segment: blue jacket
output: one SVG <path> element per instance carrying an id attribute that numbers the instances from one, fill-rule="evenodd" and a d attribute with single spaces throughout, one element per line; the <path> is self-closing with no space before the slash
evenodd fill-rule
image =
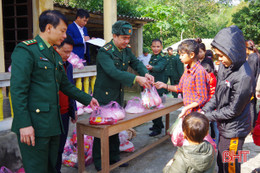
<path id="1" fill-rule="evenodd" d="M 84 59 L 84 44 L 83 39 L 79 30 L 76 24 L 75 23 L 74 21 L 73 23 L 68 25 L 67 34 L 71 36 L 74 41 L 73 53 L 77 54 L 81 59 Z M 89 48 L 87 42 L 86 44 L 86 54 L 89 59 Z M 85 36 L 88 36 L 88 32 L 86 27 L 83 27 L 83 31 Z"/>
<path id="2" fill-rule="evenodd" d="M 69 96 L 69 116 L 73 119 L 75 119 L 75 111 L 77 111 L 76 107 L 76 103 L 74 99 L 71 99 Z M 73 84 L 74 84 L 73 75 L 73 68 L 72 64 L 70 64 L 67 60 L 65 64 L 66 68 L 66 73 L 68 77 L 68 80 Z"/>

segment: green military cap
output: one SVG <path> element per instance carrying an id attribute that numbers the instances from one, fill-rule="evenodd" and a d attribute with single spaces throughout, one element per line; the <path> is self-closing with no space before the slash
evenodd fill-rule
<path id="1" fill-rule="evenodd" d="M 115 22 L 112 27 L 112 34 L 121 35 L 132 35 L 132 26 L 129 22 L 120 20 L 116 22 Z"/>
<path id="2" fill-rule="evenodd" d="M 149 52 L 148 48 L 143 48 L 143 53 L 149 53 Z"/>

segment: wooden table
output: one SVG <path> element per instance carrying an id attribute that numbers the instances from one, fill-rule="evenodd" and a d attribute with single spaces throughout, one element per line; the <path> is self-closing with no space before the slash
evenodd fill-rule
<path id="1" fill-rule="evenodd" d="M 77 129 L 78 151 L 78 172 L 81 173 L 86 172 L 85 168 L 84 153 L 84 134 L 95 137 L 100 138 L 101 142 L 101 162 L 102 172 L 107 173 L 111 170 L 132 159 L 138 156 L 152 148 L 168 139 L 170 136 L 166 134 L 166 132 L 169 127 L 169 114 L 174 111 L 183 106 L 182 99 L 167 98 L 163 108 L 151 110 L 147 110 L 143 113 L 135 114 L 127 114 L 125 119 L 117 122 L 117 124 L 111 125 L 89 125 L 89 119 L 82 120 L 77 122 Z M 133 127 L 138 126 L 146 122 L 150 121 L 159 117 L 163 116 L 166 115 L 166 126 L 165 136 L 164 136 L 153 143 L 148 145 L 141 149 L 140 149 L 129 156 L 112 165 L 109 164 L 109 137 L 122 131 Z"/>

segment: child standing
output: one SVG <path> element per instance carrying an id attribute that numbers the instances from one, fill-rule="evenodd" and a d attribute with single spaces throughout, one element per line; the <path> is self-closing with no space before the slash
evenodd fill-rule
<path id="1" fill-rule="evenodd" d="M 209 121 L 217 121 L 220 138 L 219 137 L 218 150 L 218 156 L 217 161 L 220 173 L 224 172 L 227 173 L 240 173 L 241 165 L 236 158 L 234 162 L 223 162 L 223 151 L 234 151 L 237 156 L 239 150 L 242 150 L 245 138 L 249 133 L 251 129 L 251 120 L 249 112 L 250 108 L 250 100 L 254 91 L 254 78 L 251 72 L 250 66 L 246 60 L 246 49 L 242 31 L 236 26 L 230 26 L 230 27 L 222 29 L 215 37 L 211 44 L 213 47 L 221 62 L 218 72 L 218 80 L 215 93 L 206 105 L 202 109 Z"/>
<path id="2" fill-rule="evenodd" d="M 163 169 L 163 173 L 191 172 L 213 173 L 215 168 L 216 162 L 216 158 L 215 151 L 212 145 L 208 142 L 203 140 L 208 133 L 209 129 L 209 122 L 207 118 L 203 114 L 196 112 L 192 112 L 184 118 L 182 126 L 184 137 L 190 144 L 178 148 L 174 156 Z"/>
<path id="3" fill-rule="evenodd" d="M 148 65 L 146 67 L 149 72 L 152 76 L 154 76 L 155 81 L 162 81 L 167 82 L 165 76 L 165 69 L 167 62 L 167 61 L 162 52 L 162 48 L 163 48 L 161 40 L 157 39 L 153 39 L 152 42 L 151 48 L 153 53 Z M 149 128 L 149 130 L 153 131 L 148 135 L 151 136 L 156 136 L 160 134 L 162 129 L 164 126 L 162 121 L 162 117 L 158 118 L 153 120 L 153 127 Z M 160 90 L 157 90 L 159 95 L 162 96 L 162 95 L 167 92 L 163 89 L 158 89 Z"/>
<path id="4" fill-rule="evenodd" d="M 179 116 L 180 117 L 184 116 L 193 111 L 200 111 L 201 109 L 205 104 L 208 100 L 209 96 L 209 79 L 207 73 L 203 67 L 202 67 L 198 61 L 198 57 L 197 56 L 199 52 L 199 48 L 198 43 L 193 40 L 185 40 L 178 46 L 178 50 L 182 63 L 187 64 L 187 66 L 182 76 L 178 85 L 169 85 L 169 87 L 166 83 L 160 82 L 156 82 L 155 85 L 157 89 L 164 88 L 170 91 L 174 92 L 183 93 L 183 99 L 184 107 L 181 112 Z"/>

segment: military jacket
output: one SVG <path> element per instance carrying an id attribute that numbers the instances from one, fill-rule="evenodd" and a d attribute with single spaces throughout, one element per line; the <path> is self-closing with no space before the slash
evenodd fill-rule
<path id="1" fill-rule="evenodd" d="M 154 67 L 148 72 L 153 76 L 154 76 L 155 80 L 155 82 L 160 81 L 165 82 L 163 83 L 167 83 L 167 80 L 165 74 L 165 69 L 167 62 L 167 61 L 164 55 L 162 54 L 164 53 L 158 53 L 160 54 L 156 55 L 153 54 L 149 62 L 150 65 Z M 160 89 L 158 90 L 157 90 L 160 96 L 165 92 L 165 89 Z"/>
<path id="2" fill-rule="evenodd" d="M 149 71 L 150 74 L 154 76 L 155 80 L 155 81 L 159 81 L 166 82 L 165 79 L 165 68 L 167 64 L 167 61 L 164 55 L 162 54 L 164 53 L 158 53 L 160 54 L 156 55 L 153 54 L 149 62 L 150 65 L 154 67 Z"/>
<path id="3" fill-rule="evenodd" d="M 19 133 L 19 129 L 24 127 L 33 126 L 36 136 L 44 137 L 58 135 L 61 133 L 62 125 L 59 106 L 59 90 L 73 99 L 75 99 L 87 106 L 90 102 L 92 97 L 76 88 L 68 79 L 62 63 L 62 60 L 59 54 L 55 51 L 53 47 L 48 48 L 39 35 L 35 39 L 19 43 L 14 50 L 11 57 L 12 58 L 11 83 L 11 93 L 14 115 L 12 127 L 12 131 Z"/>
<path id="4" fill-rule="evenodd" d="M 176 80 L 179 80 L 182 75 L 184 71 L 184 66 L 182 62 L 180 61 L 178 53 L 176 56 L 172 55 L 172 56 L 167 55 L 166 57 L 167 61 L 167 64 L 165 70 L 165 75 L 168 76 L 174 76 L 172 77 Z"/>
<path id="5" fill-rule="evenodd" d="M 94 96 L 99 102 L 102 105 L 108 104 L 111 101 L 116 101 L 122 105 L 123 103 L 123 96 L 124 92 L 123 89 L 125 85 L 130 87 L 133 85 L 136 75 L 131 73 L 127 72 L 129 66 L 136 71 L 143 77 L 148 72 L 146 68 L 141 61 L 138 60 L 133 54 L 130 45 L 120 51 L 118 49 L 114 44 L 112 40 L 103 47 L 99 49 L 97 56 L 97 73 L 95 85 L 94 90 Z"/>

